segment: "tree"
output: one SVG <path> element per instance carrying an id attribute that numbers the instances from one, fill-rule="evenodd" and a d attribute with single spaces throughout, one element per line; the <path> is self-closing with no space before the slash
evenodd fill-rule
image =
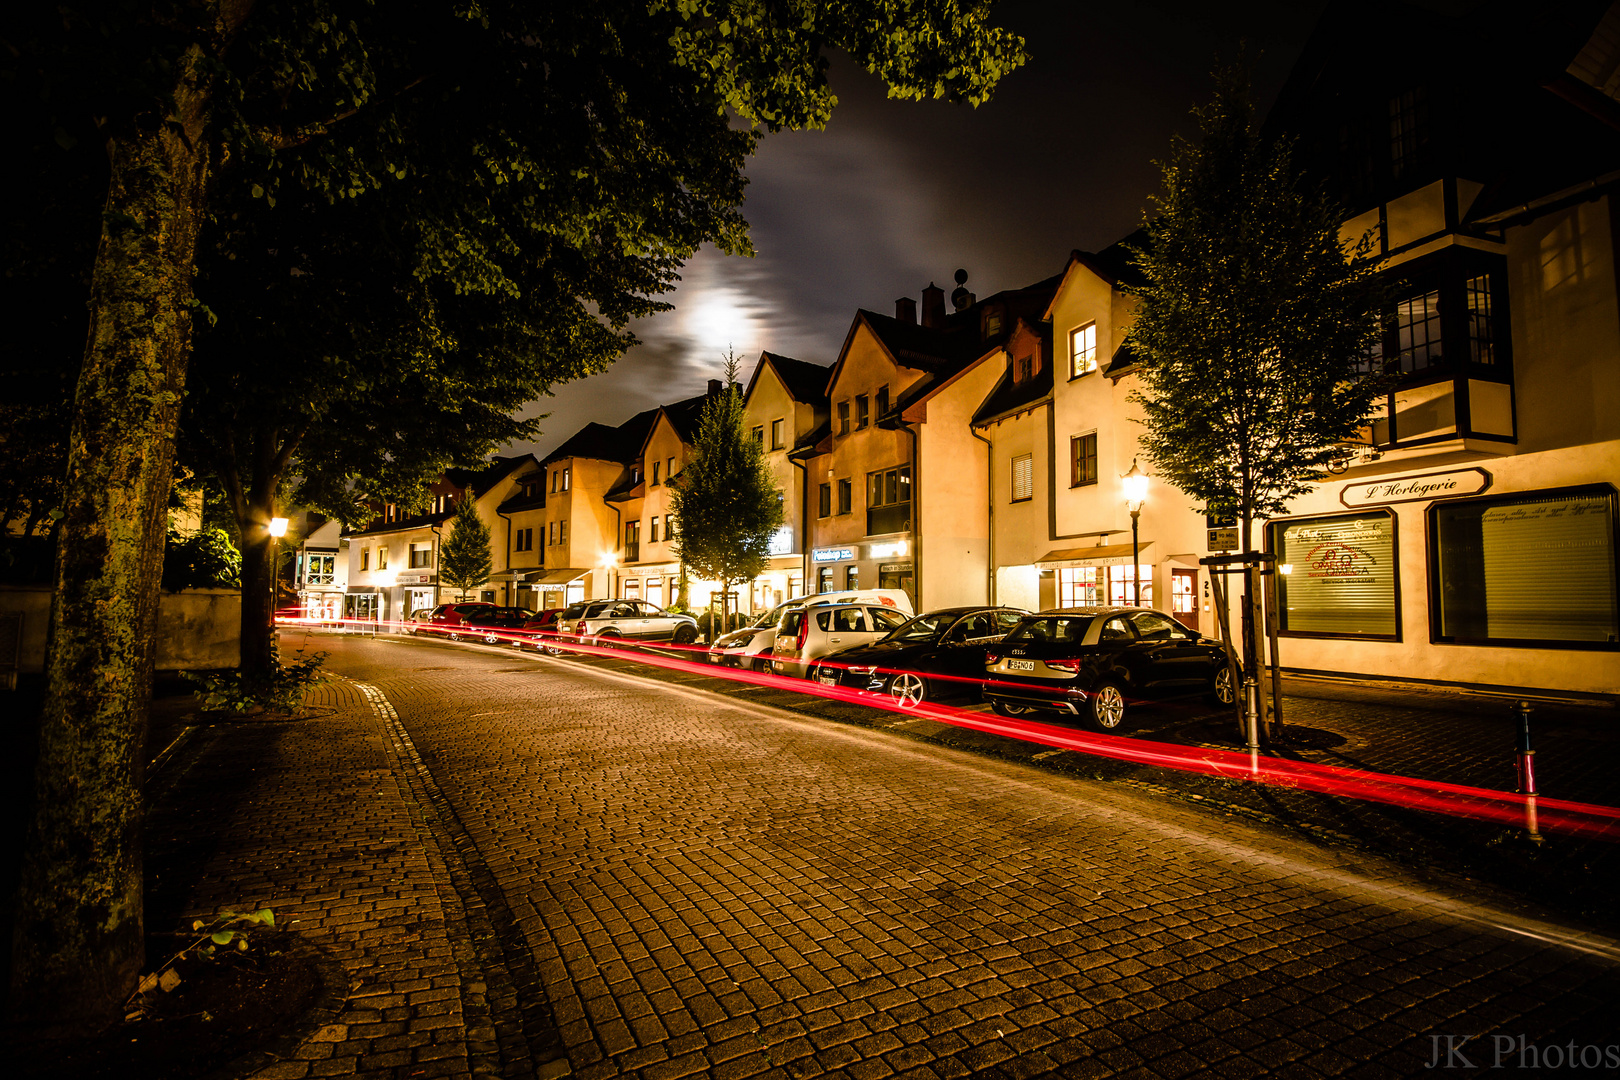
<path id="1" fill-rule="evenodd" d="M 683 566 L 721 583 L 721 626 L 725 626 L 731 584 L 751 581 L 766 568 L 771 537 L 783 521 L 782 497 L 768 469 L 761 444 L 750 436 L 745 423 L 743 398 L 736 380 L 739 364 L 734 353 L 727 352 L 724 387 L 704 403 L 690 457 L 670 488 L 671 507 L 680 524 L 676 547 Z"/>
<path id="2" fill-rule="evenodd" d="M 1217 71 L 1214 99 L 1195 111 L 1203 138 L 1198 147 L 1178 138 L 1163 171 L 1165 187 L 1134 261 L 1146 279 L 1129 339 L 1139 359 L 1140 387 L 1132 396 L 1145 412 L 1141 445 L 1158 475 L 1193 498 L 1204 513 L 1238 517 L 1244 552 L 1254 551 L 1253 521 L 1285 510 L 1288 501 L 1327 477 L 1324 470 L 1363 427 L 1384 380 L 1372 371 L 1378 346 L 1380 294 L 1368 240 L 1347 253 L 1339 235 L 1343 211 L 1319 189 L 1311 187 L 1293 170 L 1287 142 L 1266 143 L 1255 133 L 1246 77 L 1235 68 Z M 1245 670 L 1256 672 L 1258 619 L 1245 617 Z M 1256 593 L 1250 574 L 1245 585 L 1252 612 Z"/>
<path id="3" fill-rule="evenodd" d="M 889 83 L 893 95 L 979 102 L 1024 57 L 1019 39 L 989 26 L 984 4 L 959 0 L 612 0 L 586 5 L 497 0 L 473 6 L 423 0 L 376 6 L 336 0 L 201 0 L 182 6 L 138 0 L 90 0 L 77 6 L 14 5 L 7 11 L 0 65 L 0 110 L 17 136 L 7 144 L 18 157 L 92 144 L 105 164 L 102 193 L 76 211 L 100 229 L 88 278 L 87 316 L 61 502 L 52 652 L 14 936 L 11 999 L 16 1016 L 101 1019 L 115 1014 L 143 963 L 138 748 L 143 740 L 168 492 L 195 322 L 228 317 L 194 295 L 199 240 L 229 227 L 217 200 L 231 186 L 272 210 L 296 190 L 342 203 L 415 180 L 425 214 L 405 223 L 441 294 L 519 298 L 528 316 L 500 323 L 517 337 L 556 324 L 564 341 L 585 324 L 561 313 L 588 310 L 617 332 L 672 281 L 681 262 L 705 242 L 746 253 L 742 166 L 762 132 L 824 124 L 835 100 L 825 82 L 825 50 L 839 47 Z M 262 514 L 276 493 L 268 478 L 297 452 L 260 430 L 236 467 L 250 476 L 249 515 Z M 621 254 L 619 288 L 598 296 L 588 284 L 593 265 Z M 261 520 L 243 534 L 248 568 L 265 562 Z M 508 184 L 526 218 L 490 210 Z M 14 199 L 5 214 L 34 214 L 35 200 Z M 363 420 L 385 426 L 388 397 Z M 457 167 L 434 172 L 446 146 Z M 369 377 L 348 355 L 349 378 Z"/>
<path id="4" fill-rule="evenodd" d="M 443 543 L 439 558 L 439 575 L 444 583 L 459 591 L 461 600 L 465 600 L 468 593 L 486 583 L 493 568 L 490 530 L 477 513 L 473 492 L 469 487 L 457 500 L 452 532 Z"/>

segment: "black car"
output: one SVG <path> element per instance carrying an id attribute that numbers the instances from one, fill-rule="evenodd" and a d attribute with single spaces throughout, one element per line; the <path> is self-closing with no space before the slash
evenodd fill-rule
<path id="1" fill-rule="evenodd" d="M 520 645 L 525 637 L 524 626 L 536 616 L 532 610 L 515 607 L 495 607 L 467 615 L 459 633 L 451 631 L 450 638 L 457 641 L 463 636 L 481 639 L 488 644 L 514 643 Z"/>
<path id="2" fill-rule="evenodd" d="M 992 607 L 959 607 L 930 612 L 914 617 L 876 641 L 822 657 L 813 667 L 809 677 L 821 683 L 876 693 L 887 693 L 905 708 L 937 698 L 966 697 L 976 700 L 985 675 L 985 650 L 1003 639 L 1029 613 L 1021 609 Z"/>
<path id="3" fill-rule="evenodd" d="M 1002 716 L 1042 709 L 1082 715 L 1105 732 L 1121 728 L 1130 701 L 1205 692 L 1222 705 L 1233 702 L 1233 687 L 1225 648 L 1217 641 L 1205 638 L 1161 612 L 1138 608 L 1089 607 L 1051 610 L 1026 617 L 986 658 L 985 698 Z"/>

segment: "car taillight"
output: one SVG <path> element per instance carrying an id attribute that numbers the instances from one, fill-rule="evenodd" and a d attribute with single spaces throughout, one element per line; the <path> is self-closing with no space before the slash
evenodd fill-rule
<path id="1" fill-rule="evenodd" d="M 1001 659 L 1000 654 L 990 652 L 986 652 L 985 657 L 985 662 L 987 665 L 997 663 Z"/>
<path id="2" fill-rule="evenodd" d="M 1057 661 L 1049 660 L 1044 663 L 1049 668 L 1077 674 L 1080 669 L 1080 663 L 1077 661 Z"/>

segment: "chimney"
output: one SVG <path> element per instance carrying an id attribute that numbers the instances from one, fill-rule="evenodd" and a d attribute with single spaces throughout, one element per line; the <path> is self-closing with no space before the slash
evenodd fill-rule
<path id="1" fill-rule="evenodd" d="M 935 328 L 943 326 L 945 318 L 945 298 L 943 290 L 932 283 L 924 289 L 922 295 L 922 326 L 929 328 Z"/>
<path id="2" fill-rule="evenodd" d="M 895 317 L 898 321 L 910 325 L 915 325 L 917 320 L 917 312 L 916 299 L 909 297 L 903 297 L 895 300 Z"/>
<path id="3" fill-rule="evenodd" d="M 707 394 L 712 397 L 718 395 L 722 386 L 722 380 L 716 379 L 709 379 Z"/>

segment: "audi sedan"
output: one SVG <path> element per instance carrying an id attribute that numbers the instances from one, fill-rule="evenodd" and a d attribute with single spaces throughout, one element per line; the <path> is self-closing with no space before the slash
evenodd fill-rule
<path id="1" fill-rule="evenodd" d="M 1083 716 L 1105 732 L 1123 727 L 1132 701 L 1206 693 L 1219 704 L 1231 704 L 1234 693 L 1226 651 L 1220 642 L 1203 637 L 1161 612 L 1137 608 L 1088 607 L 1051 610 L 1024 618 L 1000 644 L 987 652 L 984 697 L 998 714 L 1015 715 L 1038 709 Z"/>
<path id="2" fill-rule="evenodd" d="M 812 669 L 812 679 L 822 684 L 888 695 L 907 709 L 928 700 L 966 697 L 977 701 L 985 678 L 986 650 L 1002 640 L 1029 612 L 1013 608 L 959 607 L 924 613 L 904 623 L 875 642 L 824 656 Z"/>

